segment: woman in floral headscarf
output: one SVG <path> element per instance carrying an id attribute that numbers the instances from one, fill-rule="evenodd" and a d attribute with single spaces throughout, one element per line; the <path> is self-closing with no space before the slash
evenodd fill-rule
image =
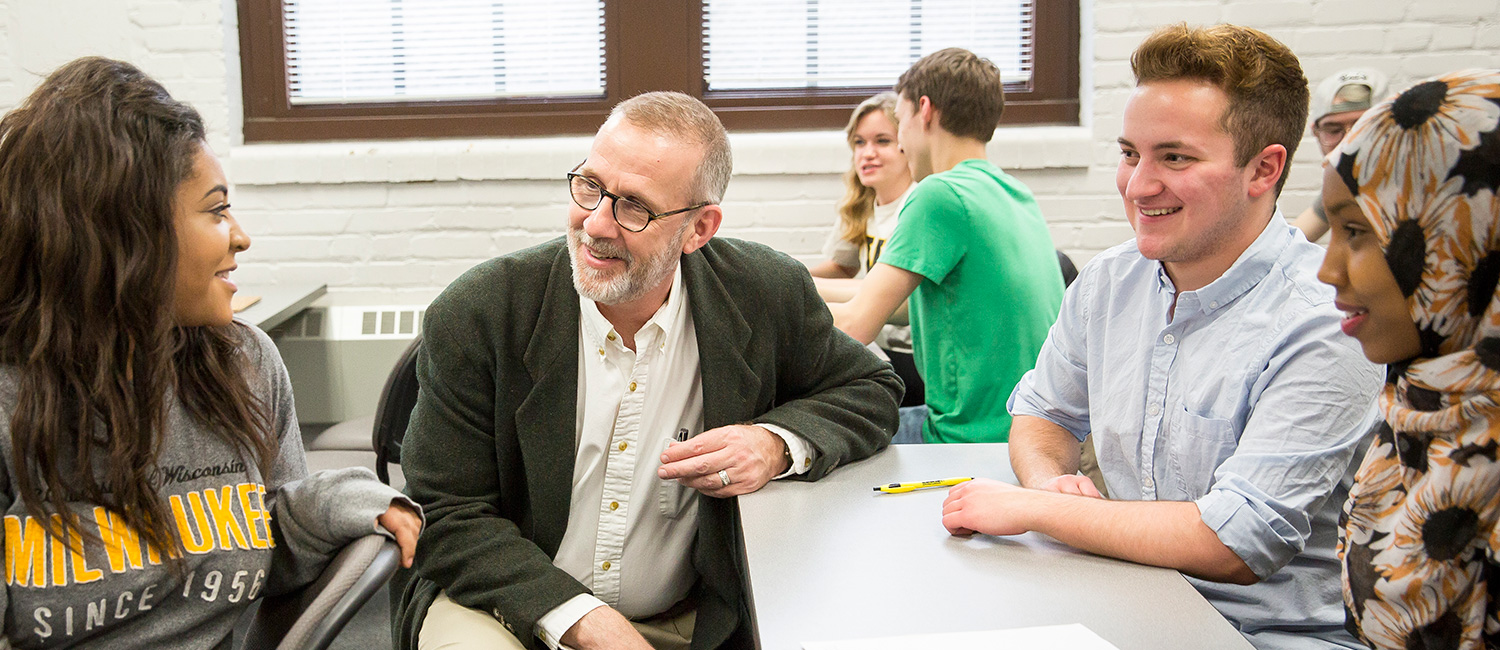
<path id="1" fill-rule="evenodd" d="M 1359 339 L 1367 358 L 1390 367 L 1380 405 L 1384 416 L 1351 491 L 1339 540 L 1349 629 L 1375 648 L 1479 648 L 1500 646 L 1497 516 L 1500 512 L 1500 300 L 1495 300 L 1500 267 L 1500 70 L 1458 72 L 1417 84 L 1367 112 L 1327 162 L 1323 195 L 1334 234 L 1319 277 L 1336 288 L 1345 332 Z"/>

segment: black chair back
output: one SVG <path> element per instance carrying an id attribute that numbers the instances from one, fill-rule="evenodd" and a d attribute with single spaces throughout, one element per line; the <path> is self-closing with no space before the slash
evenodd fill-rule
<path id="1" fill-rule="evenodd" d="M 417 398 L 418 384 L 416 373 L 416 364 L 423 336 L 419 333 L 402 355 L 389 376 L 378 401 L 373 429 L 373 445 L 376 455 L 375 469 L 380 481 L 390 484 L 388 463 L 399 464 L 403 440 Z"/>
<path id="2" fill-rule="evenodd" d="M 1078 270 L 1071 259 L 1062 251 L 1058 250 L 1056 251 L 1061 272 L 1065 283 L 1065 288 L 1071 285 L 1078 274 Z"/>

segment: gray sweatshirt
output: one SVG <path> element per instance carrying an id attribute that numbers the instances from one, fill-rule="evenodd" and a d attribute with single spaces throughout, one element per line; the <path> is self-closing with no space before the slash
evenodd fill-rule
<path id="1" fill-rule="evenodd" d="M 31 518 L 16 494 L 10 422 L 16 400 L 16 368 L 0 366 L 0 508 L 4 513 L 4 588 L 0 593 L 4 637 L 17 648 L 227 648 L 235 619 L 258 597 L 284 592 L 311 581 L 341 545 L 378 530 L 375 521 L 395 499 L 410 502 L 361 467 L 308 475 L 288 376 L 272 341 L 261 331 L 240 322 L 254 390 L 268 400 L 280 450 L 268 477 L 262 475 L 254 461 L 197 424 L 174 399 L 158 464 L 150 477 L 170 508 L 187 554 L 181 579 L 172 576 L 159 550 L 150 547 L 116 515 L 86 501 L 69 504 L 84 530 L 98 539 L 55 540 L 41 521 Z"/>

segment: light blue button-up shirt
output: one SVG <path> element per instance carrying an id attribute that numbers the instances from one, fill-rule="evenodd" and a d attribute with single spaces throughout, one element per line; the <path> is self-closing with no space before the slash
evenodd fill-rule
<path id="1" fill-rule="evenodd" d="M 1017 386 L 1007 406 L 1013 415 L 1039 416 L 1066 428 L 1081 440 L 1092 433 L 1100 467 L 1112 499 L 1194 501 L 1204 521 L 1261 579 L 1256 585 L 1242 586 L 1187 579 L 1260 650 L 1363 647 L 1345 632 L 1336 547 L 1336 523 L 1366 437 L 1377 417 L 1373 403 L 1382 383 L 1380 367 L 1366 361 L 1355 341 L 1341 333 L 1332 290 L 1315 278 L 1324 251 L 1298 235 L 1278 212 L 1257 239 L 1221 277 L 1199 290 L 1178 293 L 1159 262 L 1143 258 L 1133 240 L 1091 259 L 1070 289 L 1035 367 Z"/>

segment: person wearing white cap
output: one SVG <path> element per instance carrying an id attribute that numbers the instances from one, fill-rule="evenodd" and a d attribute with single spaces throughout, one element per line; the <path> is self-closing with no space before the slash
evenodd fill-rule
<path id="1" fill-rule="evenodd" d="M 1388 79 L 1384 73 L 1371 68 L 1351 68 L 1339 72 L 1323 80 L 1313 94 L 1310 108 L 1311 130 L 1318 143 L 1322 155 L 1326 157 L 1342 140 L 1344 136 L 1365 111 L 1385 97 Z M 1309 241 L 1317 241 L 1327 233 L 1329 226 L 1320 197 L 1293 222 L 1302 231 Z"/>

